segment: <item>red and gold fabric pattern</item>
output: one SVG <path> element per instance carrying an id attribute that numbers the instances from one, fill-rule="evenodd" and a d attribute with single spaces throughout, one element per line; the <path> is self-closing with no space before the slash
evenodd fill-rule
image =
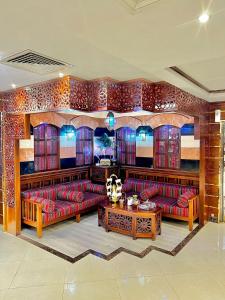
<path id="1" fill-rule="evenodd" d="M 184 208 L 189 206 L 189 200 L 195 196 L 193 192 L 191 191 L 186 191 L 186 192 L 182 194 L 178 197 L 177 204 L 179 207 Z"/>
<path id="2" fill-rule="evenodd" d="M 59 191 L 61 192 L 57 192 L 57 200 L 62 200 L 76 202 L 82 202 L 84 200 L 84 196 L 83 192 L 79 191 Z"/>
<path id="3" fill-rule="evenodd" d="M 42 206 L 42 211 L 45 213 L 53 213 L 55 209 L 55 201 L 49 200 L 51 199 L 47 199 L 40 197 L 36 197 L 34 196 L 29 199 L 35 203 L 40 203 Z"/>

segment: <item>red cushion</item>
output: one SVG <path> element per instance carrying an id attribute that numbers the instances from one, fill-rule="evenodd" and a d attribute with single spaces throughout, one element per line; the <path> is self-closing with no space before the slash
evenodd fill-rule
<path id="1" fill-rule="evenodd" d="M 32 201 L 36 203 L 41 203 L 42 207 L 42 211 L 46 213 L 53 213 L 55 209 L 55 201 L 53 201 L 49 199 L 44 199 L 46 198 L 32 196 L 30 199 Z"/>
<path id="2" fill-rule="evenodd" d="M 75 202 L 82 202 L 84 200 L 84 196 L 83 192 L 79 191 L 59 191 L 57 194 L 57 199 L 59 200 L 63 200 Z"/>
<path id="3" fill-rule="evenodd" d="M 191 191 L 186 191 L 186 192 L 182 194 L 178 197 L 177 204 L 178 206 L 183 208 L 188 207 L 189 203 L 188 200 L 194 197 L 196 195 Z"/>
<path id="4" fill-rule="evenodd" d="M 188 217 L 189 213 L 189 209 L 187 208 L 182 208 L 178 206 L 177 205 L 177 199 L 175 198 L 171 198 L 165 197 L 158 195 L 157 195 L 151 199 L 151 202 L 153 202 L 157 205 L 155 206 L 162 208 L 163 212 L 163 213 L 167 214 L 180 216 L 184 217 Z"/>
<path id="5" fill-rule="evenodd" d="M 133 191 L 132 190 L 132 185 L 128 183 L 124 183 L 122 186 L 122 192 L 126 192 L 125 193 Z"/>
<path id="6" fill-rule="evenodd" d="M 91 192 L 99 194 L 106 194 L 106 189 L 105 185 L 103 185 L 90 183 L 88 184 L 87 184 L 86 188 L 86 192 Z"/>
<path id="7" fill-rule="evenodd" d="M 147 200 L 153 197 L 154 196 L 156 196 L 159 192 L 159 191 L 158 187 L 153 186 L 149 188 L 143 190 L 140 194 L 141 199 L 146 201 Z"/>

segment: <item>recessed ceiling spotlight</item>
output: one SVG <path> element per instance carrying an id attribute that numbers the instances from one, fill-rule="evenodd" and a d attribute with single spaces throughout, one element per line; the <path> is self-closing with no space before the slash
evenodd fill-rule
<path id="1" fill-rule="evenodd" d="M 60 72 L 59 72 L 58 76 L 61 78 L 64 77 L 64 73 Z"/>
<path id="2" fill-rule="evenodd" d="M 200 23 L 207 23 L 209 19 L 209 17 L 208 13 L 204 12 L 206 13 L 204 13 L 201 15 L 200 15 L 198 19 Z"/>
<path id="3" fill-rule="evenodd" d="M 16 88 L 16 84 L 12 83 L 11 86 L 14 90 Z"/>

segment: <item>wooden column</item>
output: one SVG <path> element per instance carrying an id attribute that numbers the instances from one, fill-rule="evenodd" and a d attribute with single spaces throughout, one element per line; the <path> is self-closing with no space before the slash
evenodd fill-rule
<path id="1" fill-rule="evenodd" d="M 221 128 L 220 123 L 215 122 L 215 109 L 225 109 L 225 103 L 212 103 L 209 107 L 209 111 L 205 115 L 205 128 L 204 132 L 205 142 L 205 195 L 205 220 L 209 220 L 213 219 L 215 220 L 219 220 L 220 209 L 221 193 L 221 163 L 222 159 L 221 142 Z M 225 120 L 225 110 L 221 117 Z"/>
<path id="2" fill-rule="evenodd" d="M 20 187 L 20 172 L 19 149 L 19 139 L 30 138 L 30 115 L 22 115 L 4 114 L 3 117 L 3 173 L 4 177 L 3 184 L 4 211 L 3 220 L 3 229 L 8 232 L 15 235 L 19 234 L 21 229 L 21 210 Z"/>

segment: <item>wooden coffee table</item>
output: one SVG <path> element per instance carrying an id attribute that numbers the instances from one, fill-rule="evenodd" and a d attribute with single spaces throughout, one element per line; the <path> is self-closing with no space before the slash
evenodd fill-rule
<path id="1" fill-rule="evenodd" d="M 161 227 L 162 209 L 160 208 L 153 209 L 148 211 L 139 209 L 137 206 L 120 206 L 120 204 L 113 204 L 109 202 L 103 202 L 99 204 L 98 211 L 98 225 L 104 227 L 106 231 L 114 231 L 125 235 L 129 235 L 133 237 L 133 239 L 139 238 L 152 238 L 152 240 L 155 240 L 157 234 L 161 234 Z"/>

